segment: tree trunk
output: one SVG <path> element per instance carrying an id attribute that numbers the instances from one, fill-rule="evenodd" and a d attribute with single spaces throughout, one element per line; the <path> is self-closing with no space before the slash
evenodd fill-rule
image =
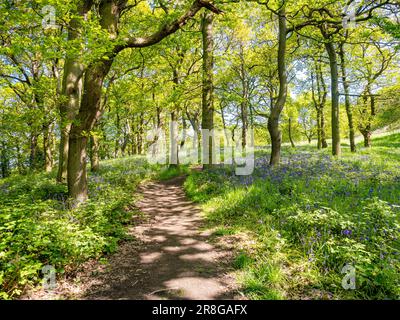
<path id="1" fill-rule="evenodd" d="M 242 129 L 242 147 L 243 151 L 245 150 L 247 143 L 247 139 L 246 141 L 247 136 L 248 118 L 248 108 L 246 100 L 241 103 L 241 111 Z"/>
<path id="2" fill-rule="evenodd" d="M 178 128 L 177 127 L 175 111 L 170 113 L 171 120 L 170 129 L 170 137 L 169 164 L 169 168 L 177 168 L 179 164 L 178 161 L 179 161 L 178 156 L 178 149 L 177 132 Z"/>
<path id="3" fill-rule="evenodd" d="M 138 154 L 137 141 L 137 137 L 136 133 L 133 133 L 132 136 L 131 140 L 132 146 L 131 145 L 132 149 L 132 153 L 133 155 L 137 155 Z"/>
<path id="4" fill-rule="evenodd" d="M 180 149 L 184 148 L 186 138 L 186 134 L 187 126 L 186 120 L 184 116 L 182 116 L 182 128 L 183 132 L 181 140 L 179 145 Z M 179 161 L 179 156 L 178 159 Z"/>
<path id="5" fill-rule="evenodd" d="M 282 135 L 279 126 L 279 121 L 280 115 L 286 102 L 287 94 L 287 90 L 286 57 L 286 43 L 287 29 L 286 22 L 285 5 L 283 5 L 279 12 L 279 28 L 278 59 L 279 90 L 279 92 L 277 101 L 276 102 L 271 109 L 271 113 L 268 119 L 268 129 L 271 139 L 271 150 L 270 165 L 274 166 L 279 164 L 280 158 Z"/>
<path id="6" fill-rule="evenodd" d="M 121 147 L 121 151 L 122 157 L 125 157 L 125 154 L 127 146 L 129 141 L 129 137 L 130 133 L 125 131 L 124 133 L 123 142 Z"/>
<path id="7" fill-rule="evenodd" d="M 321 112 L 320 108 L 317 108 L 317 148 L 319 151 L 322 147 L 321 130 Z"/>
<path id="8" fill-rule="evenodd" d="M 162 28 L 152 36 L 143 38 L 138 38 L 130 39 L 124 44 L 116 44 L 109 51 L 104 53 L 100 59 L 91 63 L 88 67 L 85 73 L 84 86 L 79 112 L 71 128 L 69 140 L 68 165 L 68 187 L 69 195 L 73 199 L 73 206 L 86 200 L 88 196 L 86 170 L 86 149 L 88 136 L 101 112 L 101 107 L 100 102 L 103 82 L 110 69 L 115 56 L 124 49 L 134 47 L 144 47 L 153 45 L 159 42 L 164 38 L 175 32 L 180 28 L 201 9 L 205 7 L 217 13 L 221 12 L 208 2 L 202 1 L 196 1 L 188 11 L 180 18 Z M 103 31 L 107 32 L 110 41 L 117 39 L 118 35 L 118 24 L 121 13 L 126 8 L 127 0 L 108 0 L 106 1 L 100 1 L 96 12 L 100 18 L 100 25 Z"/>
<path id="9" fill-rule="evenodd" d="M 364 134 L 364 146 L 367 147 L 371 147 L 371 132 L 367 132 L 365 136 Z"/>
<path id="10" fill-rule="evenodd" d="M 118 157 L 119 145 L 119 139 L 116 139 L 115 142 L 113 157 L 116 158 Z"/>
<path id="11" fill-rule="evenodd" d="M 177 119 L 177 113 L 179 109 L 178 103 L 174 103 L 174 111 L 170 113 L 170 121 L 171 119 L 170 128 L 170 147 L 169 154 L 170 152 L 169 159 L 169 168 L 175 168 L 179 166 L 178 149 L 178 130 L 177 123 L 175 123 Z M 173 70 L 173 76 L 174 90 L 176 90 L 179 83 L 179 74 L 176 66 Z M 178 67 L 182 62 L 182 58 L 181 56 L 178 62 Z"/>
<path id="12" fill-rule="evenodd" d="M 159 151 L 158 148 L 157 143 L 160 138 L 159 136 L 159 132 L 157 131 L 152 141 L 148 142 L 148 146 L 149 146 L 153 145 L 152 150 L 152 157 L 157 157 Z M 154 126 L 157 130 L 161 130 L 162 129 L 161 114 L 161 109 L 158 105 L 156 108 L 156 113 L 153 122 L 154 122 Z M 153 94 L 153 101 L 155 100 L 154 93 Z"/>
<path id="13" fill-rule="evenodd" d="M 228 133 L 228 129 L 226 125 L 226 123 L 224 111 L 224 107 L 221 105 L 220 109 L 221 111 L 221 116 L 223 127 L 224 133 L 226 144 L 225 146 L 224 144 L 224 148 L 232 146 L 231 145 L 231 143 L 230 138 Z"/>
<path id="14" fill-rule="evenodd" d="M 366 88 L 364 92 L 364 104 L 367 105 L 368 103 L 368 99 L 370 99 L 370 112 L 368 116 L 367 117 L 366 124 L 363 126 L 360 125 L 359 128 L 360 131 L 363 136 L 364 140 L 364 146 L 367 147 L 371 147 L 372 124 L 372 120 L 375 115 L 376 115 L 375 108 L 375 98 L 372 96 L 370 87 L 370 83 L 368 83 Z M 365 107 L 362 114 L 366 114 L 368 111 L 366 107 Z"/>
<path id="15" fill-rule="evenodd" d="M 20 174 L 24 174 L 26 171 L 26 169 L 24 165 L 23 154 L 19 145 L 17 143 L 16 147 L 17 157 L 17 163 L 18 173 Z"/>
<path id="16" fill-rule="evenodd" d="M 371 146 L 371 131 L 367 129 L 366 129 L 362 131 L 361 132 L 363 136 L 364 142 L 364 147 L 370 148 Z"/>
<path id="17" fill-rule="evenodd" d="M 280 154 L 281 148 L 282 136 L 281 132 L 279 128 L 279 118 L 270 116 L 268 119 L 268 129 L 270 134 L 271 140 L 271 148 L 270 165 L 274 166 L 279 164 L 280 160 Z"/>
<path id="18" fill-rule="evenodd" d="M 144 119 L 143 112 L 141 112 L 139 116 L 139 124 L 137 140 L 138 152 L 138 154 L 143 154 L 144 150 L 143 138 L 144 132 Z"/>
<path id="19" fill-rule="evenodd" d="M 91 159 L 91 171 L 94 172 L 98 171 L 99 169 L 99 147 L 100 149 L 99 139 L 97 136 L 92 134 L 90 138 L 91 146 L 90 161 Z"/>
<path id="20" fill-rule="evenodd" d="M 290 116 L 289 119 L 289 125 L 288 123 L 289 131 L 289 138 L 291 145 L 292 148 L 295 148 L 295 146 L 294 142 L 292 138 L 292 120 Z"/>
<path id="21" fill-rule="evenodd" d="M 110 58 L 107 60 L 98 61 L 87 69 L 85 74 L 83 94 L 79 112 L 71 128 L 69 139 L 68 166 L 68 189 L 69 195 L 73 200 L 75 205 L 86 201 L 88 197 L 87 178 L 86 173 L 87 151 L 86 153 L 88 139 L 88 135 L 99 117 L 101 95 L 103 82 L 105 77 L 109 71 L 113 60 Z"/>
<path id="22" fill-rule="evenodd" d="M 248 117 L 248 94 L 249 96 L 248 89 L 248 85 L 246 79 L 246 74 L 244 57 L 243 46 L 241 42 L 240 44 L 240 58 L 241 62 L 240 67 L 240 73 L 242 89 L 242 100 L 240 104 L 241 110 L 242 133 L 242 145 L 243 153 L 247 144 L 246 138 L 247 139 Z"/>
<path id="23" fill-rule="evenodd" d="M 44 128 L 43 135 L 43 151 L 45 159 L 44 163 L 46 172 L 51 172 L 53 167 L 53 163 L 52 144 L 52 125 L 50 124 Z"/>
<path id="24" fill-rule="evenodd" d="M 3 142 L 1 146 L 1 155 L 0 153 L 1 170 L 2 178 L 9 176 L 9 159 L 7 155 L 7 149 L 5 143 Z"/>
<path id="25" fill-rule="evenodd" d="M 65 92 L 64 96 L 67 102 L 61 102 L 60 109 L 60 115 L 61 119 L 60 128 L 60 135 L 59 158 L 57 180 L 59 182 L 65 182 L 67 175 L 68 160 L 69 138 L 72 122 L 79 108 L 79 104 L 81 89 L 81 81 L 77 78 L 82 76 L 82 70 L 78 67 L 79 64 L 73 61 L 72 62 L 66 61 L 64 68 L 64 79 L 63 92 Z"/>
<path id="26" fill-rule="evenodd" d="M 314 59 L 315 71 L 315 78 L 313 73 L 311 74 L 312 84 L 312 97 L 314 104 L 314 106 L 317 112 L 317 134 L 318 138 L 317 147 L 319 149 L 328 147 L 326 140 L 324 111 L 326 100 L 327 94 L 327 90 L 322 71 L 321 65 L 321 61 Z M 316 96 L 314 88 L 314 83 L 316 86 L 317 96 Z"/>
<path id="27" fill-rule="evenodd" d="M 325 116 L 323 111 L 323 107 L 321 105 L 321 112 L 320 116 L 321 126 L 321 145 L 323 149 L 328 147 L 328 145 L 326 139 L 325 119 Z"/>
<path id="28" fill-rule="evenodd" d="M 118 156 L 120 142 L 121 132 L 120 118 L 118 110 L 118 107 L 116 110 L 116 121 L 115 125 L 117 129 L 117 139 L 115 139 L 114 152 L 114 158 L 117 158 Z"/>
<path id="29" fill-rule="evenodd" d="M 79 55 L 67 55 L 64 66 L 64 71 L 62 84 L 61 99 L 59 108 L 60 114 L 60 134 L 59 157 L 57 179 L 58 182 L 65 182 L 67 178 L 68 159 L 69 139 L 69 135 L 71 128 L 72 122 L 79 109 L 79 105 L 82 88 L 82 79 L 84 68 Z M 70 22 L 70 27 L 68 31 L 68 41 L 72 42 L 81 37 L 80 31 L 81 27 L 80 17 L 76 18 L 72 18 Z M 80 2 L 81 6 L 78 9 L 78 15 L 84 16 L 90 8 L 92 1 L 89 0 Z"/>
<path id="30" fill-rule="evenodd" d="M 30 138 L 30 150 L 29 165 L 31 170 L 35 170 L 37 167 L 37 158 L 38 140 L 38 136 L 36 133 L 32 132 L 31 131 Z"/>
<path id="31" fill-rule="evenodd" d="M 213 101 L 213 30 L 212 26 L 213 20 L 213 14 L 208 11 L 204 13 L 202 20 L 202 29 L 203 51 L 203 77 L 202 100 L 202 131 L 203 129 L 202 140 L 203 166 L 204 169 L 212 167 L 213 163 L 213 140 L 210 136 L 207 140 L 203 130 L 209 130 L 210 133 L 214 126 L 213 119 L 214 110 Z"/>
<path id="32" fill-rule="evenodd" d="M 349 130 L 349 136 L 350 146 L 351 152 L 356 152 L 355 136 L 355 132 L 353 118 L 352 110 L 350 100 L 349 93 L 349 86 L 347 78 L 346 68 L 346 64 L 344 50 L 344 43 L 342 42 L 341 41 L 339 49 L 340 47 L 339 53 L 341 61 L 342 81 L 343 88 L 345 97 L 345 107 L 348 120 Z"/>
<path id="33" fill-rule="evenodd" d="M 335 49 L 334 44 L 330 38 L 325 44 L 326 50 L 328 54 L 329 58 L 330 69 L 331 75 L 331 100 L 332 108 L 331 112 L 332 134 L 332 154 L 335 156 L 340 156 L 341 152 L 340 139 L 339 106 L 339 100 L 338 77 L 338 70 L 337 55 Z"/>

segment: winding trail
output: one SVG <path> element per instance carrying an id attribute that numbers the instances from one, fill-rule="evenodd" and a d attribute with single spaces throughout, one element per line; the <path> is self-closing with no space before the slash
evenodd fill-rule
<path id="1" fill-rule="evenodd" d="M 238 299 L 234 278 L 229 274 L 232 252 L 231 248 L 222 246 L 211 241 L 210 232 L 202 231 L 203 221 L 198 207 L 186 198 L 182 186 L 184 177 L 180 177 L 161 183 L 152 182 L 140 187 L 139 192 L 144 197 L 135 204 L 146 217 L 130 229 L 129 233 L 134 236 L 135 240 L 122 243 L 117 252 L 110 257 L 107 270 L 97 275 L 81 298 L 86 299 Z"/>

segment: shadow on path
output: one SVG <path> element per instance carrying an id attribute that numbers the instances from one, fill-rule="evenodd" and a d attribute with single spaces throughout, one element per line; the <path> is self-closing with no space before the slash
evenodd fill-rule
<path id="1" fill-rule="evenodd" d="M 230 250 L 219 247 L 209 241 L 210 236 L 209 232 L 201 232 L 202 220 L 199 209 L 187 199 L 182 188 L 183 176 L 163 183 L 152 183 L 142 186 L 139 191 L 143 195 L 143 199 L 136 204 L 140 211 L 144 213 L 147 220 L 130 229 L 130 233 L 136 238 L 135 242 L 129 242 L 123 243 L 116 254 L 111 257 L 109 269 L 98 276 L 86 293 L 83 298 L 90 299 L 235 299 L 235 280 L 227 273 L 232 255 Z"/>

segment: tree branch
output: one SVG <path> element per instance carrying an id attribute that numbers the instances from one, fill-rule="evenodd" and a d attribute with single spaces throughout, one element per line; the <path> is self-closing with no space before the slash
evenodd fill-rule
<path id="1" fill-rule="evenodd" d="M 170 23 L 162 26 L 160 30 L 146 37 L 137 37 L 125 39 L 125 44 L 117 45 L 114 49 L 114 55 L 121 51 L 127 48 L 138 48 L 147 47 L 158 43 L 168 36 L 174 33 L 182 27 L 202 9 L 203 7 L 217 14 L 223 13 L 222 11 L 216 7 L 210 2 L 205 0 L 195 0 L 190 8 L 187 12 L 177 19 Z"/>

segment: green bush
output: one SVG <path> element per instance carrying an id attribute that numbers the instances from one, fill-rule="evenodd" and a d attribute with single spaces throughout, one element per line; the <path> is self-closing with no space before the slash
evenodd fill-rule
<path id="1" fill-rule="evenodd" d="M 0 298 L 9 299 L 16 297 L 21 294 L 26 287 L 36 284 L 42 277 L 41 272 L 42 266 L 51 265 L 55 267 L 58 274 L 62 274 L 67 270 L 72 270 L 80 264 L 90 258 L 99 258 L 102 254 L 113 252 L 116 248 L 119 240 L 125 238 L 126 227 L 134 213 L 131 205 L 135 201 L 134 192 L 139 182 L 146 178 L 153 177 L 161 170 L 162 166 L 150 166 L 142 156 L 103 162 L 99 173 L 89 175 L 89 201 L 75 209 L 68 209 L 67 191 L 65 185 L 57 184 L 54 175 L 42 173 L 10 177 L 0 182 Z"/>

